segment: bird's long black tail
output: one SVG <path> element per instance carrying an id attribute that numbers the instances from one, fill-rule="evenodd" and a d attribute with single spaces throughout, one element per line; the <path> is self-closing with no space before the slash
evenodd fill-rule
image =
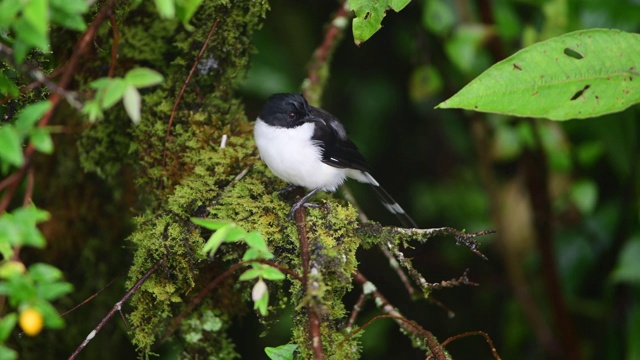
<path id="1" fill-rule="evenodd" d="M 378 184 L 369 183 L 382 203 L 388 211 L 395 215 L 403 226 L 407 228 L 417 228 L 417 226 L 413 219 L 404 211 L 404 209 Z"/>

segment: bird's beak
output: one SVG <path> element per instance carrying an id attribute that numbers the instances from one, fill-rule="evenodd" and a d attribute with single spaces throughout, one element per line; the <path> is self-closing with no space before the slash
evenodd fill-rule
<path id="1" fill-rule="evenodd" d="M 322 118 L 312 115 L 310 115 L 305 118 L 305 122 L 315 122 L 320 123 L 326 125 L 326 123 Z"/>

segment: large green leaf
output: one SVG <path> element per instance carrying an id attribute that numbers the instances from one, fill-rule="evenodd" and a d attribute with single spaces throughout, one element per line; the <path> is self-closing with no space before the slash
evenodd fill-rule
<path id="1" fill-rule="evenodd" d="M 436 107 L 439 108 L 457 108 L 527 117 L 542 117 L 554 120 L 594 117 L 623 110 L 640 101 L 640 35 L 617 30 L 591 29 L 570 33 L 535 44 L 520 51 L 491 67 L 452 97 Z"/>

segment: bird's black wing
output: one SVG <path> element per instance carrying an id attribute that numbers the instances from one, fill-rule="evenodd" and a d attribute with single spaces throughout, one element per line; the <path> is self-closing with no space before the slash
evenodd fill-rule
<path id="1" fill-rule="evenodd" d="M 322 109 L 311 107 L 311 115 L 320 118 L 324 120 L 324 124 L 316 122 L 315 130 L 312 138 L 322 149 L 322 161 L 326 164 L 338 168 L 346 168 L 360 170 L 364 172 L 368 172 L 368 167 L 363 156 L 358 150 L 356 145 L 347 138 L 346 130 L 337 118 L 328 112 Z"/>

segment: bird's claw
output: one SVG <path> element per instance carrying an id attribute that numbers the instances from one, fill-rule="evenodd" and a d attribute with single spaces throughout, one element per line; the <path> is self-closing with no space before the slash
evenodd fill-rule
<path id="1" fill-rule="evenodd" d="M 289 213 L 288 218 L 290 220 L 294 220 L 295 214 L 296 211 L 301 207 L 315 208 L 319 208 L 321 206 L 315 203 L 303 203 L 301 204 L 295 204 L 291 209 Z"/>

